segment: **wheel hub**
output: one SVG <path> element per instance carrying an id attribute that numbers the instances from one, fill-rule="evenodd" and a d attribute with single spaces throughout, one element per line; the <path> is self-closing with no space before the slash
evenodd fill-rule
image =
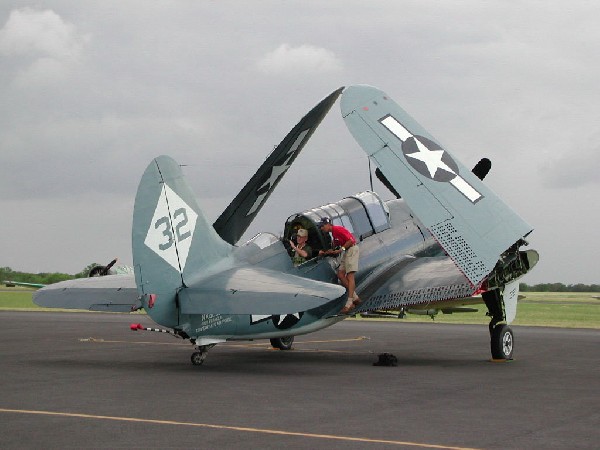
<path id="1" fill-rule="evenodd" d="M 502 348 L 505 355 L 510 355 L 512 351 L 513 347 L 513 342 L 512 335 L 509 333 L 505 333 L 502 340 Z"/>

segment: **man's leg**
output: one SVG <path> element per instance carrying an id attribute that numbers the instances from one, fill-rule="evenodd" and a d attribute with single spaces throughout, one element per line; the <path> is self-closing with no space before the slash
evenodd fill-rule
<path id="1" fill-rule="evenodd" d="M 355 306 L 361 303 L 360 298 L 356 295 L 355 290 L 355 274 L 358 270 L 359 254 L 359 248 L 355 245 L 348 249 L 345 253 L 345 267 L 346 275 L 348 283 L 348 296 L 353 302 Z"/>
<path id="2" fill-rule="evenodd" d="M 355 294 L 355 272 L 351 272 L 346 274 L 347 286 L 346 286 L 348 290 L 348 295 L 349 299 L 353 299 Z"/>
<path id="3" fill-rule="evenodd" d="M 348 288 L 348 280 L 346 272 L 343 270 L 338 270 L 337 274 L 338 278 L 342 284 L 347 290 Z"/>
<path id="4" fill-rule="evenodd" d="M 344 314 L 348 312 L 354 308 L 353 298 L 350 294 L 349 287 L 349 278 L 347 273 L 343 270 L 339 270 L 337 273 L 338 277 L 342 284 L 347 290 L 348 295 L 346 304 L 345 305 L 340 312 Z"/>

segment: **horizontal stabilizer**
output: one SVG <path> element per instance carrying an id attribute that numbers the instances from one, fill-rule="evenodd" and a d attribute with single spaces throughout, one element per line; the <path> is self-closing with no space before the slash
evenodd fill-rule
<path id="1" fill-rule="evenodd" d="M 33 302 L 39 306 L 50 308 L 75 309 L 99 311 L 121 312 L 130 311 L 137 303 L 138 296 L 134 276 L 130 275 L 111 275 L 100 277 L 83 278 L 65 281 L 45 286 L 33 294 Z"/>
<path id="2" fill-rule="evenodd" d="M 199 287 L 184 288 L 179 293 L 179 303 L 182 314 L 249 314 L 272 315 L 293 314 L 319 307 L 331 301 L 336 300 L 345 295 L 345 289 L 340 286 L 299 277 L 289 274 L 262 268 L 251 268 L 245 267 L 232 269 L 218 274 L 202 281 Z"/>
<path id="3" fill-rule="evenodd" d="M 530 233 L 533 229 L 504 203 L 470 171 L 386 94 L 377 88 L 366 86 L 351 86 L 343 92 L 341 102 L 342 115 L 352 135 L 378 167 L 386 178 L 474 286 L 478 286 L 494 268 L 501 254 Z"/>

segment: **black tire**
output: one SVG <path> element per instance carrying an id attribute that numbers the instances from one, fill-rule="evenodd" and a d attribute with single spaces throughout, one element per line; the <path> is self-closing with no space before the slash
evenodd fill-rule
<path id="1" fill-rule="evenodd" d="M 273 348 L 279 349 L 282 350 L 291 350 L 294 340 L 294 336 L 286 336 L 288 337 L 276 338 L 270 339 L 270 342 Z"/>
<path id="2" fill-rule="evenodd" d="M 193 352 L 191 356 L 191 361 L 193 365 L 202 365 L 206 357 L 206 354 L 202 352 Z"/>
<path id="3" fill-rule="evenodd" d="M 493 359 L 508 360 L 513 359 L 514 342 L 514 336 L 510 326 L 503 324 L 499 324 L 492 330 L 491 339 L 491 353 Z"/>

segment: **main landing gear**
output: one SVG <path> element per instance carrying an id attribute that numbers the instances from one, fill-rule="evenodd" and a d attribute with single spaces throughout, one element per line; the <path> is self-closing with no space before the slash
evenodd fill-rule
<path id="1" fill-rule="evenodd" d="M 484 293 L 483 292 L 482 297 L 488 310 L 488 314 L 491 318 L 489 325 L 491 354 L 493 360 L 513 360 L 514 336 L 510 327 L 504 323 L 499 323 L 505 320 L 505 316 L 500 289 L 495 289 Z"/>
<path id="2" fill-rule="evenodd" d="M 492 359 L 497 360 L 512 360 L 513 358 L 514 337 L 511 328 L 505 324 L 498 324 L 493 328 L 491 335 L 491 347 Z"/>
<path id="3" fill-rule="evenodd" d="M 270 342 L 273 348 L 281 350 L 291 350 L 294 340 L 294 336 L 286 336 L 288 337 L 276 338 L 270 339 Z"/>

